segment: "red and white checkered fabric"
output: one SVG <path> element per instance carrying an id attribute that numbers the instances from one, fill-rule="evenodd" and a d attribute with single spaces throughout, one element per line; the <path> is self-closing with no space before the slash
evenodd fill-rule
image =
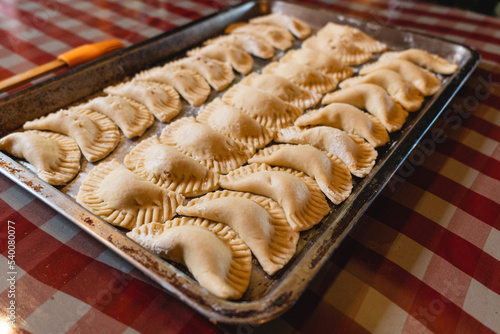
<path id="1" fill-rule="evenodd" d="M 5 276 L 9 270 L 7 263 L 7 221 L 16 222 L 16 322 L 18 332 L 48 333 L 52 332 L 147 333 L 353 333 L 377 332 L 384 333 L 485 333 L 500 332 L 500 20 L 464 11 L 411 1 L 354 0 L 348 1 L 309 0 L 300 2 L 367 20 L 410 28 L 470 45 L 481 53 L 484 60 L 441 118 L 413 152 L 294 307 L 282 317 L 263 325 L 226 326 L 213 324 L 168 294 L 112 252 L 0 174 L 0 311 L 0 327 L 6 322 L 9 286 Z M 52 60 L 58 54 L 85 43 L 117 38 L 130 45 L 214 12 L 223 7 L 238 2 L 191 0 L 187 1 L 51 0 L 0 0 L 0 80 Z"/>

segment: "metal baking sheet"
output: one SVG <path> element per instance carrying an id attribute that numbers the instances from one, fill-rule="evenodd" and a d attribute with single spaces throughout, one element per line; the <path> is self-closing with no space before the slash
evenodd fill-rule
<path id="1" fill-rule="evenodd" d="M 277 317 L 292 306 L 318 271 L 425 133 L 455 95 L 476 67 L 480 59 L 479 54 L 467 46 L 395 27 L 388 27 L 305 6 L 278 1 L 259 1 L 246 3 L 176 29 L 75 69 L 18 93 L 7 97 L 0 101 L 0 136 L 20 128 L 24 122 L 86 99 L 97 94 L 105 87 L 123 80 L 139 71 L 171 60 L 184 55 L 185 51 L 198 45 L 205 40 L 220 34 L 229 24 L 272 12 L 280 12 L 297 17 L 308 23 L 316 30 L 330 21 L 355 26 L 387 44 L 392 49 L 420 48 L 447 58 L 459 65 L 459 71 L 451 76 L 443 78 L 443 86 L 438 93 L 427 99 L 421 110 L 411 114 L 402 130 L 391 134 L 391 142 L 378 150 L 379 157 L 373 171 L 364 179 L 356 179 L 351 196 L 339 206 L 332 206 L 331 213 L 319 224 L 311 230 L 302 233 L 296 254 L 286 267 L 272 277 L 266 275 L 259 265 L 254 265 L 249 288 L 241 300 L 237 301 L 222 300 L 210 294 L 198 285 L 186 271 L 150 253 L 125 236 L 125 231 L 114 227 L 80 206 L 72 197 L 77 191 L 81 181 L 92 167 L 90 163 L 82 162 L 82 171 L 72 183 L 62 188 L 55 188 L 40 180 L 26 167 L 0 152 L 0 171 L 35 195 L 141 270 L 166 290 L 212 320 L 228 323 L 261 323 Z M 122 138 L 117 150 L 103 162 L 116 157 L 119 161 L 141 139 L 131 140 Z M 142 138 L 158 133 L 165 126 L 158 121 Z M 182 115 L 194 115 L 200 110 L 184 104 Z M 255 71 L 269 62 L 256 59 Z M 214 91 L 208 100 L 223 93 Z"/>

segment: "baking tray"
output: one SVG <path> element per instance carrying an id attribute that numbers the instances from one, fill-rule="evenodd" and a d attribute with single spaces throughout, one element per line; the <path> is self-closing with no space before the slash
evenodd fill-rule
<path id="1" fill-rule="evenodd" d="M 83 170 L 76 180 L 65 188 L 55 188 L 42 181 L 26 167 L 0 152 L 0 171 L 137 267 L 166 290 L 211 320 L 229 323 L 261 323 L 277 317 L 293 305 L 321 267 L 398 168 L 472 73 L 480 60 L 479 53 L 464 45 L 395 27 L 384 26 L 301 5 L 279 1 L 261 1 L 244 3 L 140 43 L 70 71 L 23 91 L 6 97 L 0 103 L 0 136 L 19 128 L 25 122 L 88 98 L 110 84 L 114 84 L 139 71 L 180 57 L 187 50 L 198 45 L 205 40 L 222 33 L 229 24 L 272 12 L 280 12 L 297 17 L 308 23 L 316 30 L 330 21 L 355 26 L 387 44 L 392 49 L 420 48 L 447 58 L 459 65 L 459 70 L 451 76 L 443 78 L 443 86 L 438 93 L 427 100 L 420 111 L 411 114 L 402 130 L 392 134 L 390 143 L 378 149 L 379 157 L 373 171 L 363 179 L 354 178 L 355 183 L 351 196 L 340 205 L 332 206 L 331 213 L 312 229 L 302 233 L 296 254 L 286 267 L 272 277 L 266 276 L 260 266 L 254 264 L 249 288 L 240 301 L 228 301 L 217 298 L 199 286 L 185 270 L 150 253 L 125 236 L 125 231 L 114 227 L 80 206 L 72 198 L 85 174 L 92 166 L 86 162 L 81 163 Z M 139 140 L 122 139 L 115 153 L 104 161 L 123 155 Z M 162 126 L 158 121 L 142 138 L 161 132 Z M 184 104 L 182 115 L 194 114 L 201 108 L 193 108 Z M 256 70 L 268 63 L 261 60 L 256 60 Z M 220 94 L 212 92 L 209 100 Z"/>

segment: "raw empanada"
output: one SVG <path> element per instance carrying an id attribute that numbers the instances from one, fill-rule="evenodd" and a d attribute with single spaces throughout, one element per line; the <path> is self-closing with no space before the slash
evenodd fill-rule
<path id="1" fill-rule="evenodd" d="M 231 227 L 248 247 L 255 256 L 267 274 L 272 275 L 282 268 L 294 256 L 300 233 L 292 230 L 281 207 L 275 202 L 267 198 L 246 193 L 225 190 L 207 194 L 200 198 L 193 199 L 185 206 L 181 206 L 176 209 L 178 214 L 203 218 L 222 223 Z"/>
<path id="2" fill-rule="evenodd" d="M 114 159 L 112 161 L 101 163 L 90 171 L 82 184 L 76 197 L 77 202 L 115 226 L 131 229 L 152 222 L 163 222 L 173 217 L 177 206 L 183 203 L 185 197 L 181 195 L 158 186 L 138 176 Z"/>
<path id="3" fill-rule="evenodd" d="M 339 81 L 352 76 L 354 72 L 352 68 L 344 64 L 335 58 L 329 55 L 328 53 L 309 49 L 297 49 L 288 51 L 285 55 L 281 57 L 279 61 L 282 63 L 290 63 L 306 65 L 324 74 L 332 76 Z"/>
<path id="4" fill-rule="evenodd" d="M 199 122 L 204 123 L 222 134 L 242 143 L 253 151 L 258 148 L 264 147 L 271 142 L 275 132 L 266 128 L 250 116 L 237 108 L 227 104 L 217 97 L 203 109 L 196 118 Z"/>
<path id="5" fill-rule="evenodd" d="M 307 65 L 290 63 L 283 63 L 273 62 L 265 67 L 262 72 L 264 74 L 274 74 L 285 78 L 305 89 L 319 94 L 323 94 L 332 91 L 337 87 L 338 81 L 332 77 L 315 70 Z"/>
<path id="6" fill-rule="evenodd" d="M 232 83 L 235 77 L 232 67 L 228 64 L 202 55 L 196 55 L 183 58 L 165 65 L 166 68 L 176 67 L 193 71 L 199 74 L 209 83 L 211 87 L 218 91 L 225 89 Z"/>
<path id="7" fill-rule="evenodd" d="M 47 182 L 52 185 L 64 185 L 74 178 L 80 169 L 80 160 L 81 154 L 77 144 L 72 138 L 56 133 L 32 130 L 32 131 L 13 133 L 1 139 L 0 140 L 0 150 L 4 150 L 15 157 L 28 161 L 36 170 L 38 176 Z"/>
<path id="8" fill-rule="evenodd" d="M 420 92 L 409 82 L 404 80 L 404 78 L 398 73 L 391 70 L 383 69 L 378 70 L 363 76 L 359 76 L 348 79 L 340 83 L 340 88 L 346 88 L 358 85 L 364 83 L 368 83 L 377 85 L 385 89 L 394 101 L 401 104 L 404 109 L 408 111 L 415 111 L 421 108 L 424 98 Z"/>
<path id="9" fill-rule="evenodd" d="M 264 39 L 253 35 L 243 34 L 233 34 L 231 35 L 226 35 L 217 37 L 209 40 L 204 43 L 207 44 L 227 44 L 232 45 L 250 54 L 260 58 L 267 59 L 274 57 L 274 49 L 272 45 Z"/>
<path id="10" fill-rule="evenodd" d="M 219 174 L 207 169 L 195 160 L 181 153 L 174 147 L 161 143 L 157 137 L 152 137 L 142 141 L 138 144 L 125 156 L 124 161 L 125 166 L 136 173 L 143 178 L 152 182 L 157 185 L 188 197 L 198 196 L 214 190 L 218 188 Z"/>
<path id="11" fill-rule="evenodd" d="M 311 29 L 308 24 L 297 18 L 280 13 L 275 13 L 262 16 L 256 17 L 249 20 L 250 24 L 261 24 L 281 27 L 286 29 L 290 31 L 293 35 L 301 39 L 305 38 L 311 34 Z"/>
<path id="12" fill-rule="evenodd" d="M 384 126 L 390 133 L 401 129 L 406 120 L 408 113 L 399 104 L 394 102 L 388 94 L 382 87 L 372 84 L 359 84 L 354 86 L 333 92 L 324 96 L 322 102 L 323 104 L 338 103 L 345 103 L 350 104 L 358 108 L 366 110 L 381 121 Z"/>
<path id="13" fill-rule="evenodd" d="M 308 144 L 333 155 L 337 157 L 345 164 L 352 174 L 358 177 L 365 177 L 372 169 L 375 163 L 377 155 L 377 151 L 372 146 L 356 135 L 352 135 L 335 128 L 324 126 L 320 126 L 309 129 L 301 129 L 297 127 L 292 127 L 280 130 L 277 134 L 275 140 L 281 143 Z"/>
<path id="14" fill-rule="evenodd" d="M 352 178 L 350 172 L 338 158 L 329 153 L 326 153 L 310 145 L 291 145 L 284 144 L 271 146 L 258 151 L 249 161 L 249 163 L 265 163 L 274 166 L 288 167 L 303 172 L 308 175 L 316 181 L 323 192 L 334 204 L 339 204 L 350 195 L 352 188 Z"/>
<path id="15" fill-rule="evenodd" d="M 301 127 L 322 125 L 337 128 L 350 133 L 360 136 L 369 142 L 372 146 L 376 147 L 384 145 L 389 141 L 389 136 L 386 130 L 380 121 L 372 115 L 365 113 L 361 110 L 349 104 L 341 103 L 333 103 L 320 109 L 311 110 L 307 113 L 301 116 L 295 121 L 295 125 Z"/>
<path id="16" fill-rule="evenodd" d="M 187 101 L 194 106 L 198 106 L 204 103 L 210 94 L 210 88 L 207 82 L 197 73 L 191 70 L 185 70 L 177 68 L 156 67 L 139 73 L 135 76 L 135 80 L 144 81 L 150 81 L 162 83 L 170 85 Z"/>
<path id="17" fill-rule="evenodd" d="M 301 110 L 283 101 L 277 97 L 262 90 L 244 85 L 238 84 L 233 87 L 223 95 L 222 100 L 228 104 L 238 108 L 252 117 L 263 126 L 273 130 L 288 126 L 294 122 L 296 118 L 302 114 Z"/>
<path id="18" fill-rule="evenodd" d="M 319 223 L 324 216 L 329 212 L 330 208 L 323 194 L 315 181 L 304 174 L 290 170 L 286 171 L 279 168 L 273 168 L 264 164 L 252 164 L 240 168 L 231 172 L 227 175 L 221 177 L 221 186 L 226 189 L 247 192 L 268 197 L 278 202 L 285 212 L 288 222 L 294 231 L 299 231 L 306 230 Z"/>
<path id="19" fill-rule="evenodd" d="M 82 153 L 88 161 L 93 162 L 103 159 L 113 151 L 120 139 L 119 131 L 116 125 L 107 117 L 101 113 L 89 110 L 61 110 L 56 112 L 32 121 L 26 122 L 23 127 L 26 130 L 48 130 L 64 134 L 74 139 L 77 143 Z"/>
<path id="20" fill-rule="evenodd" d="M 254 35 L 265 39 L 274 47 L 281 50 L 287 50 L 292 46 L 294 39 L 293 35 L 285 29 L 277 26 L 258 24 L 236 23 L 226 28 L 226 33 L 237 34 L 243 34 Z"/>
<path id="21" fill-rule="evenodd" d="M 317 36 L 322 39 L 335 39 L 339 37 L 346 40 L 368 53 L 379 53 L 384 51 L 387 49 L 387 45 L 383 43 L 378 41 L 370 36 L 361 31 L 360 29 L 345 25 L 336 24 L 332 22 L 329 22 L 322 28 L 317 32 Z"/>
<path id="22" fill-rule="evenodd" d="M 410 82 L 425 96 L 430 96 L 437 92 L 441 86 L 441 82 L 437 76 L 430 72 L 406 60 L 400 59 L 391 59 L 393 60 L 380 61 L 367 65 L 360 70 L 360 75 L 365 75 L 381 69 L 388 69 L 399 73 L 405 80 Z"/>
<path id="23" fill-rule="evenodd" d="M 140 136 L 154 123 L 154 117 L 145 106 L 130 99 L 125 97 L 108 95 L 104 97 L 98 97 L 91 100 L 84 104 L 74 107 L 74 109 L 83 110 L 93 110 L 101 113 L 109 117 L 122 131 L 126 137 L 131 138 Z"/>
<path id="24" fill-rule="evenodd" d="M 459 67 L 455 64 L 451 63 L 447 60 L 435 54 L 432 54 L 424 50 L 418 49 L 409 49 L 404 51 L 396 52 L 387 52 L 382 55 L 379 59 L 379 61 L 384 61 L 394 59 L 401 59 L 409 61 L 415 64 L 428 69 L 434 72 L 446 75 L 452 74 L 456 72 Z"/>
<path id="25" fill-rule="evenodd" d="M 153 223 L 136 228 L 129 232 L 127 236 L 142 246 L 167 259 L 185 265 L 201 286 L 219 298 L 228 299 L 240 299 L 247 288 L 250 280 L 252 256 L 249 249 L 230 227 L 219 223 L 212 222 L 208 220 L 183 217 L 168 221 L 163 224 Z"/>
<path id="26" fill-rule="evenodd" d="M 300 109 L 303 110 L 311 108 L 318 104 L 322 97 L 322 95 L 302 88 L 284 77 L 272 74 L 262 74 L 252 73 L 243 79 L 240 83 L 246 85 L 263 90 Z"/>
<path id="27" fill-rule="evenodd" d="M 339 37 L 328 39 L 317 36 L 312 36 L 303 42 L 302 47 L 308 49 L 321 52 L 325 52 L 348 65 L 359 65 L 366 62 L 372 58 L 372 53 L 362 50 L 348 40 Z"/>
<path id="28" fill-rule="evenodd" d="M 178 93 L 169 85 L 152 82 L 132 80 L 126 83 L 120 84 L 116 86 L 111 86 L 104 89 L 104 92 L 111 95 L 123 96 L 141 103 L 146 106 L 155 117 L 162 122 L 167 122 L 180 113 L 182 106 Z"/>
<path id="29" fill-rule="evenodd" d="M 239 48 L 235 46 L 230 44 L 219 43 L 217 44 L 210 44 L 200 48 L 196 48 L 189 51 L 187 53 L 188 56 L 192 56 L 200 54 L 207 57 L 228 63 L 232 66 L 234 70 L 243 74 L 251 73 L 254 63 L 253 58 L 246 52 Z"/>
<path id="30" fill-rule="evenodd" d="M 251 156 L 252 152 L 242 144 L 235 141 L 228 137 L 221 134 L 205 124 L 198 122 L 193 117 L 184 117 L 168 125 L 162 132 L 160 138 L 161 142 L 175 147 L 182 153 L 191 157 L 209 169 L 219 173 L 227 173 L 244 164 Z"/>

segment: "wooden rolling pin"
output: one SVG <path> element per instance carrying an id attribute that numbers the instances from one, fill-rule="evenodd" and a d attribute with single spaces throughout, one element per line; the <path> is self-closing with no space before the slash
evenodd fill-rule
<path id="1" fill-rule="evenodd" d="M 4 92 L 53 72 L 66 67 L 71 68 L 81 64 L 98 58 L 119 49 L 123 48 L 124 44 L 118 40 L 114 39 L 92 44 L 86 44 L 69 51 L 58 56 L 56 60 L 50 62 L 25 72 L 0 81 L 0 93 Z"/>

